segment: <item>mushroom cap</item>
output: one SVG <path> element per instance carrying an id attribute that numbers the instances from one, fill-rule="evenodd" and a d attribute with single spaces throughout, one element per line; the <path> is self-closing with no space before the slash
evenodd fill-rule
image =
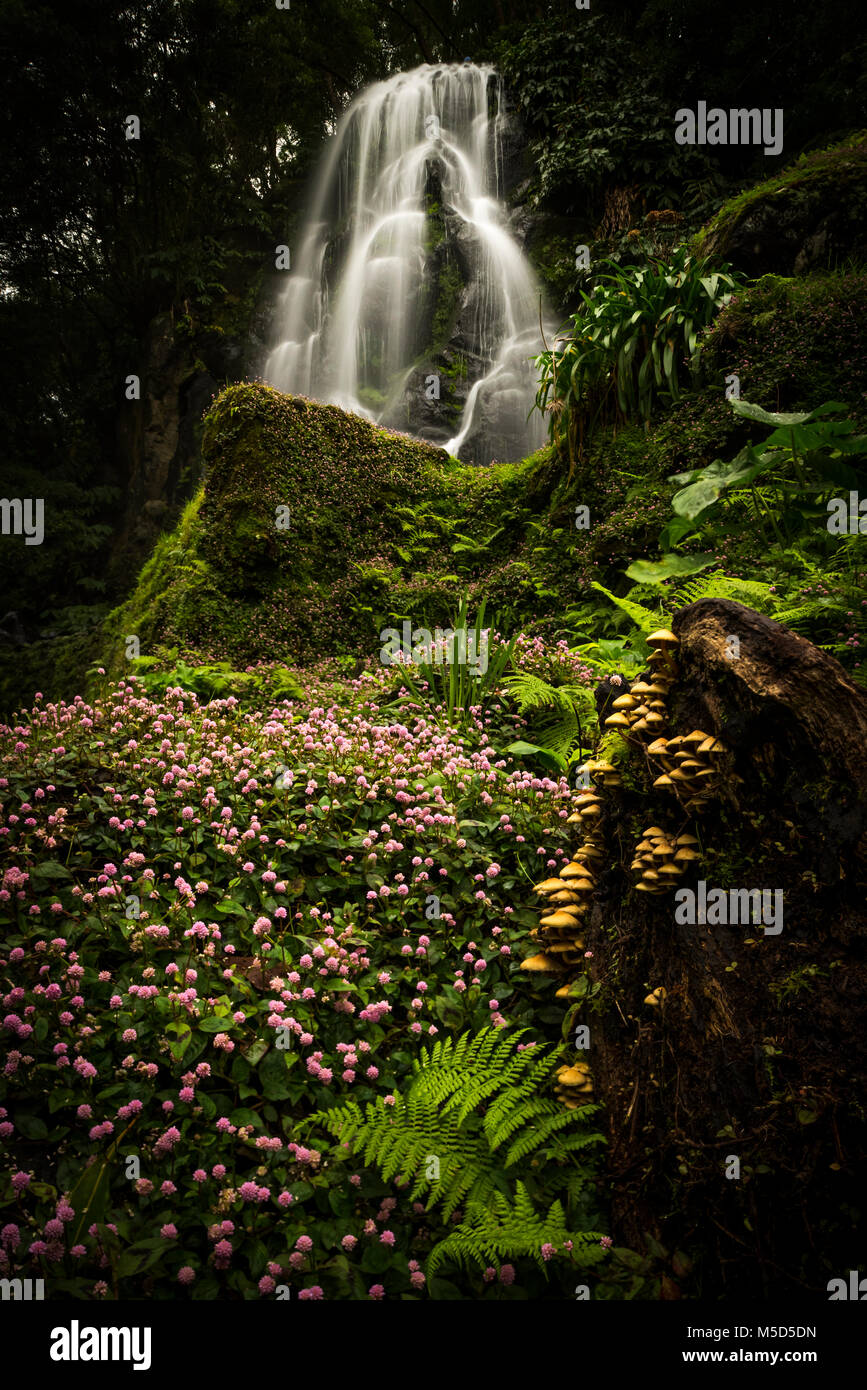
<path id="1" fill-rule="evenodd" d="M 679 877 L 683 871 L 681 866 L 676 863 L 677 856 L 675 856 L 675 862 L 669 862 L 662 864 L 658 871 L 660 876 L 665 875 L 672 878 Z"/>
<path id="2" fill-rule="evenodd" d="M 684 863 L 701 859 L 700 854 L 690 847 L 686 846 L 678 849 L 675 855 L 675 863 Z"/>
<path id="3" fill-rule="evenodd" d="M 668 740 L 663 737 L 659 737 L 647 747 L 646 752 L 650 755 L 654 756 L 666 754 L 669 750 Z"/>
<path id="4" fill-rule="evenodd" d="M 584 805 L 578 813 L 582 821 L 593 819 L 601 815 L 601 806 L 596 803 Z"/>
<path id="5" fill-rule="evenodd" d="M 565 1065 L 557 1069 L 556 1074 L 558 1084 L 562 1086 L 585 1084 L 590 1076 L 590 1065 L 581 1061 L 570 1065 Z"/>
<path id="6" fill-rule="evenodd" d="M 647 868 L 642 872 L 642 881 L 646 883 L 651 883 L 655 884 L 658 880 L 659 876 L 655 869 Z"/>
<path id="7" fill-rule="evenodd" d="M 683 737 L 684 745 L 694 745 L 697 747 L 706 740 L 708 736 L 706 732 L 701 730 L 694 730 Z"/>
<path id="8" fill-rule="evenodd" d="M 664 839 L 667 838 L 665 831 L 656 826 L 652 826 L 644 831 L 644 838 L 648 840 Z"/>
<path id="9" fill-rule="evenodd" d="M 673 785 L 670 777 L 664 773 L 653 782 L 653 787 L 660 789 L 664 789 L 672 786 Z"/>
<path id="10" fill-rule="evenodd" d="M 629 721 L 624 714 L 618 712 L 607 717 L 605 721 L 606 727 L 619 728 L 629 728 Z"/>
<path id="11" fill-rule="evenodd" d="M 678 846 L 691 845 L 698 845 L 699 841 L 698 838 L 690 833 L 685 832 L 677 836 L 676 843 Z"/>
<path id="12" fill-rule="evenodd" d="M 559 909 L 554 913 L 541 918 L 539 925 L 543 927 L 577 927 L 578 923 L 577 917 L 584 910 L 580 908 L 571 908 L 569 909 Z"/>
<path id="13" fill-rule="evenodd" d="M 585 876 L 585 869 L 581 864 L 571 863 L 567 863 L 560 871 L 560 879 L 563 886 L 571 886 L 571 881 Z"/>
<path id="14" fill-rule="evenodd" d="M 612 702 L 612 708 L 616 710 L 631 710 L 636 706 L 637 702 L 631 694 L 624 694 Z"/>
<path id="15" fill-rule="evenodd" d="M 549 877 L 534 886 L 534 891 L 538 893 L 551 893 L 563 888 L 561 880 L 557 877 Z"/>
<path id="16" fill-rule="evenodd" d="M 524 960 L 521 964 L 520 969 L 525 971 L 543 973 L 559 973 L 560 967 L 555 957 L 541 953 Z"/>
<path id="17" fill-rule="evenodd" d="M 698 750 L 702 755 L 713 754 L 719 754 L 725 751 L 724 745 L 713 735 L 709 735 L 699 746 Z"/>
<path id="18" fill-rule="evenodd" d="M 650 646 L 658 648 L 673 648 L 679 646 L 679 638 L 672 632 L 668 629 L 660 629 L 648 636 L 646 640 Z"/>
<path id="19" fill-rule="evenodd" d="M 660 986 L 655 989 L 645 998 L 644 1003 L 651 1006 L 659 1006 L 664 1000 L 666 996 L 666 991 L 664 987 Z"/>

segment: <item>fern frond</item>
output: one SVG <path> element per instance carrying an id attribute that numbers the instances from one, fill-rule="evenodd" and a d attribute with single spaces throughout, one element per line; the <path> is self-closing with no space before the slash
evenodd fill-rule
<path id="1" fill-rule="evenodd" d="M 709 576 L 698 576 L 678 584 L 676 591 L 677 608 L 684 607 L 705 598 L 722 598 L 740 602 L 755 608 L 761 603 L 771 604 L 774 596 L 770 594 L 770 585 L 762 582 L 714 574 Z"/>
<path id="2" fill-rule="evenodd" d="M 587 1124 L 595 1106 L 565 1112 L 548 1092 L 558 1060 L 556 1049 L 516 1046 L 527 1030 L 508 1031 L 488 1026 L 476 1033 L 447 1038 L 421 1050 L 405 1093 L 388 1107 L 382 1098 L 362 1108 L 353 1102 L 312 1117 L 389 1181 L 398 1177 L 412 1184 L 411 1201 L 427 1193 L 427 1208 L 440 1207 L 445 1221 L 464 1201 L 468 1208 L 486 1206 L 500 1197 L 508 1205 L 514 1195 L 511 1180 L 519 1180 L 521 1165 L 541 1160 L 533 1170 L 533 1183 L 552 1196 L 570 1184 L 576 1169 L 586 1178 L 590 1172 L 576 1156 L 605 1140 Z"/>
<path id="3" fill-rule="evenodd" d="M 431 1279 L 446 1261 L 465 1267 L 475 1264 L 483 1269 L 520 1256 L 533 1258 L 541 1270 L 547 1270 L 541 1247 L 549 1245 L 559 1252 L 567 1240 L 572 1242 L 571 1261 L 584 1268 L 590 1268 L 605 1258 L 600 1242 L 602 1233 L 569 1231 L 561 1202 L 554 1201 L 546 1213 L 538 1212 L 524 1184 L 518 1181 L 513 1203 L 499 1193 L 493 1195 L 490 1207 L 470 1205 L 461 1224 L 433 1249 L 427 1261 L 427 1274 Z"/>
<path id="4" fill-rule="evenodd" d="M 634 624 L 644 636 L 648 635 L 662 624 L 667 624 L 670 620 L 668 614 L 652 611 L 637 603 L 615 595 L 601 584 L 594 580 L 590 585 L 605 596 L 614 604 L 629 616 Z"/>

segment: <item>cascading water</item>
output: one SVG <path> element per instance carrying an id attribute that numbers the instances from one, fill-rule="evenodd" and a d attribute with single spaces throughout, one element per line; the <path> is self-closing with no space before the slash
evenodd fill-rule
<path id="1" fill-rule="evenodd" d="M 545 424 L 539 413 L 531 410 L 537 383 L 531 357 L 540 351 L 540 291 L 531 267 L 507 228 L 501 200 L 505 117 L 502 84 L 492 68 L 469 64 L 420 67 L 363 90 L 341 119 L 318 172 L 309 216 L 278 312 L 279 343 L 265 363 L 264 377 L 281 390 L 330 402 L 389 426 L 432 440 L 468 462 L 522 457 L 545 442 Z"/>

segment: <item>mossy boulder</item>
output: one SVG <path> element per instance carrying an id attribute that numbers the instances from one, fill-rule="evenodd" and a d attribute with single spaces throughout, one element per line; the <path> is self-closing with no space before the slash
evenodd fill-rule
<path id="1" fill-rule="evenodd" d="M 380 627 L 405 617 L 430 626 L 448 620 L 464 587 L 473 583 L 492 562 L 485 538 L 495 536 L 496 554 L 506 553 L 534 510 L 545 506 L 551 483 L 545 468 L 547 452 L 518 464 L 480 470 L 461 464 L 436 447 L 384 429 L 335 407 L 283 395 L 269 386 L 230 386 L 204 416 L 203 483 L 172 534 L 161 537 L 128 602 L 111 614 L 105 626 L 103 664 L 114 673 L 124 669 L 130 637 L 137 637 L 140 655 L 172 661 L 179 651 L 189 662 L 229 661 L 234 668 L 264 660 L 312 661 L 332 655 L 374 656 Z"/>
<path id="2" fill-rule="evenodd" d="M 696 254 L 718 257 L 755 277 L 769 273 L 792 275 L 832 267 L 850 258 L 861 259 L 867 254 L 867 132 L 861 131 L 836 146 L 803 155 L 786 169 L 725 203 L 706 227 L 694 239 Z"/>

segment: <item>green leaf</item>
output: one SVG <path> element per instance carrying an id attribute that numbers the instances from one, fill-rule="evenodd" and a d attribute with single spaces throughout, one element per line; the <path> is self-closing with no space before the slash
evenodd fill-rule
<path id="1" fill-rule="evenodd" d="M 36 1115 L 16 1113 L 14 1117 L 14 1122 L 17 1129 L 26 1139 L 35 1140 L 44 1140 L 48 1134 L 48 1129 L 44 1121 Z"/>
<path id="2" fill-rule="evenodd" d="M 231 1123 L 239 1127 L 244 1126 L 250 1126 L 258 1128 L 262 1128 L 262 1121 L 260 1116 L 253 1110 L 245 1107 L 240 1107 L 231 1112 L 230 1117 Z"/>
<path id="3" fill-rule="evenodd" d="M 744 400 L 731 399 L 730 403 L 734 412 L 741 416 L 769 426 L 789 426 L 803 424 L 811 418 L 811 412 L 783 413 L 777 413 L 769 412 L 758 406 Z"/>
<path id="4" fill-rule="evenodd" d="M 170 1050 L 174 1059 L 180 1061 L 183 1057 L 191 1042 L 193 1035 L 191 1025 L 183 1021 L 169 1022 L 164 1029 L 168 1039 Z"/>
<path id="5" fill-rule="evenodd" d="M 290 1090 L 288 1082 L 288 1068 L 286 1062 L 287 1054 L 273 1047 L 258 1067 L 258 1076 L 261 1084 L 262 1094 L 268 1100 L 284 1100 L 290 1096 Z"/>
<path id="6" fill-rule="evenodd" d="M 625 572 L 626 576 L 641 584 L 655 584 L 671 577 L 695 574 L 715 563 L 717 558 L 710 554 L 683 556 L 668 554 L 659 562 L 640 560 L 633 562 Z"/>
<path id="7" fill-rule="evenodd" d="M 33 866 L 30 870 L 31 879 L 46 882 L 54 880 L 71 880 L 73 876 L 67 867 L 55 860 L 45 860 Z"/>
<path id="8" fill-rule="evenodd" d="M 199 1032 L 210 1034 L 214 1034 L 231 1031 L 234 1026 L 232 1015 L 228 1013 L 223 1015 L 212 1015 L 200 1020 L 197 1026 Z"/>

